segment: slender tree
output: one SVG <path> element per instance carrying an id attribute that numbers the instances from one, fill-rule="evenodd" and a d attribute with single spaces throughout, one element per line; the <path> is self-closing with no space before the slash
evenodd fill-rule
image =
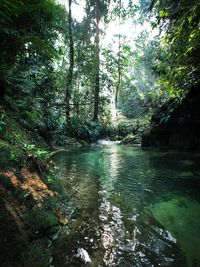
<path id="1" fill-rule="evenodd" d="M 69 0 L 68 2 L 69 10 L 68 21 L 69 39 L 69 57 L 70 61 L 69 64 L 69 68 L 67 72 L 66 79 L 66 94 L 65 98 L 66 110 L 66 122 L 69 123 L 70 123 L 70 104 L 72 89 L 73 76 L 74 60 L 74 46 L 73 39 L 72 20 L 72 12 L 71 10 L 72 0 Z"/>
<path id="2" fill-rule="evenodd" d="M 118 102 L 118 96 L 121 84 L 121 0 L 119 0 L 119 12 L 118 16 L 119 22 L 119 28 L 118 45 L 118 64 L 117 62 L 118 66 L 118 80 L 116 85 L 115 98 L 115 107 L 117 110 Z"/>
<path id="3" fill-rule="evenodd" d="M 99 78 L 100 72 L 100 57 L 99 36 L 99 32 L 100 14 L 100 4 L 99 0 L 96 0 L 95 3 L 95 7 L 96 23 L 96 27 L 95 46 L 95 79 L 94 98 L 94 113 L 93 120 L 97 122 L 99 118 L 99 101 L 100 83 L 100 76 Z"/>

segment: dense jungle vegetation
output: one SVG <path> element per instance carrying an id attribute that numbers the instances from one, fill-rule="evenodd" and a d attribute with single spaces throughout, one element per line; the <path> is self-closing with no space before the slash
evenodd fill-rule
<path id="1" fill-rule="evenodd" d="M 54 151 L 71 147 L 88 146 L 99 139 L 106 138 L 119 141 L 123 144 L 134 144 L 146 146 L 157 146 L 200 150 L 200 59 L 200 2 L 185 0 L 83 0 L 0 0 L 0 197 L 0 217 L 2 242 L 0 241 L 1 255 L 0 266 L 49 266 L 46 259 L 49 255 L 43 243 L 33 243 L 23 253 L 20 248 L 51 232 L 53 227 L 67 224 L 68 220 L 63 211 L 63 204 L 70 199 L 54 173 L 51 157 Z"/>
<path id="2" fill-rule="evenodd" d="M 7 111 L 12 112 L 12 118 L 20 121 L 21 125 L 31 131 L 38 131 L 47 141 L 62 145 L 66 135 L 72 136 L 89 141 L 95 140 L 100 134 L 107 135 L 112 129 L 112 115 L 111 108 L 117 108 L 118 117 L 125 116 L 129 119 L 139 119 L 148 125 L 149 116 L 161 105 L 172 99 L 179 102 L 193 85 L 198 84 L 199 80 L 199 40 L 200 36 L 199 27 L 199 1 L 141 1 L 137 4 L 133 1 L 85 1 L 85 3 L 69 1 L 67 11 L 64 6 L 54 1 L 14 1 L 2 0 L 0 5 L 1 11 L 1 47 L 0 51 L 1 107 L 1 136 L 4 132 L 5 119 Z M 81 19 L 77 20 L 76 15 L 80 12 L 80 8 L 84 9 L 84 13 Z M 135 29 L 128 34 L 129 28 L 124 31 L 123 26 Z M 109 27 L 114 28 L 112 37 L 112 30 L 106 32 Z M 168 114 L 162 120 L 168 120 Z"/>

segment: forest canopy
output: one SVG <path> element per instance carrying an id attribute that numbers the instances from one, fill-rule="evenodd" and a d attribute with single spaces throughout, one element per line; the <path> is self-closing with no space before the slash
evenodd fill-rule
<path id="1" fill-rule="evenodd" d="M 177 1 L 147 0 L 136 1 L 106 0 L 66 1 L 43 0 L 39 1 L 33 0 L 2 0 L 0 4 L 1 15 L 0 20 L 0 87 L 1 103 L 8 106 L 28 129 L 37 129 L 44 135 L 48 130 L 50 139 L 59 139 L 60 132 L 86 139 L 95 137 L 101 130 L 102 125 L 110 125 L 121 116 L 132 120 L 153 112 L 158 107 L 170 99 L 174 99 L 179 102 L 192 86 L 199 83 L 200 71 L 199 61 L 200 51 L 200 5 L 199 1 L 181 0 Z M 57 141 L 62 143 L 62 139 Z"/>

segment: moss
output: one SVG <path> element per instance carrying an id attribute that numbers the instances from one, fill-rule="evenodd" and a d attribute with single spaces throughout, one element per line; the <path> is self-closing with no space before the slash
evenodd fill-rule
<path id="1" fill-rule="evenodd" d="M 28 135 L 25 130 L 22 130 L 22 129 L 17 121 L 17 120 L 14 119 L 14 114 L 6 114 L 4 118 L 4 125 L 0 133 L 0 137 L 9 143 L 15 145 L 23 144 L 24 142 L 28 142 L 29 138 Z"/>
<path id="2" fill-rule="evenodd" d="M 48 186 L 52 191 L 55 191 L 64 196 L 67 197 L 67 193 L 66 189 L 63 185 L 63 182 L 57 177 L 55 173 L 51 172 L 48 172 L 43 178 L 43 180 Z"/>
<path id="3" fill-rule="evenodd" d="M 0 140 L 0 166 L 2 167 L 11 166 L 14 164 L 16 167 L 16 164 L 19 164 L 24 161 L 25 157 L 25 155 L 24 151 L 17 146 L 10 144 L 2 140 Z"/>
<path id="4" fill-rule="evenodd" d="M 49 229 L 58 225 L 58 220 L 56 216 L 57 215 L 54 215 L 52 211 L 49 211 L 42 208 L 37 208 L 34 210 L 30 210 L 26 215 L 25 213 L 24 220 L 26 224 L 27 224 L 29 228 L 30 236 L 33 238 L 44 235 L 44 232 L 48 229 Z"/>
<path id="5" fill-rule="evenodd" d="M 65 190 L 57 177 L 51 172 L 50 168 L 53 167 L 48 164 L 49 150 L 50 149 L 41 136 L 35 131 L 29 131 L 15 118 L 15 114 L 4 112 L 3 120 L 0 125 L 0 166 L 1 170 L 0 177 L 0 186 L 3 188 L 0 191 L 1 196 L 0 201 L 0 234 L 1 238 L 0 247 L 0 266 L 12 267 L 19 266 L 28 266 L 33 267 L 37 266 L 44 267 L 49 266 L 50 262 L 50 257 L 48 245 L 36 242 L 46 239 L 57 231 L 60 221 L 56 213 L 56 209 L 61 206 L 67 198 Z M 40 194 L 42 186 L 47 187 L 45 196 L 39 201 L 33 198 L 31 191 L 24 186 L 28 179 L 31 179 L 30 187 Z M 38 176 L 39 185 L 34 185 L 32 175 L 27 174 L 25 179 L 21 171 L 25 168 L 31 173 L 31 167 L 35 173 L 35 176 Z M 67 146 L 78 147 L 85 145 L 85 142 L 80 142 L 75 139 L 69 138 Z M 23 226 L 23 235 L 17 223 L 18 218 Z M 50 170 L 41 176 L 37 174 L 46 169 Z M 11 206 L 14 212 L 12 214 L 6 206 L 7 204 Z M 11 172 L 12 176 L 6 175 L 7 172 Z M 44 164 L 45 168 L 42 168 Z"/>
<path id="6" fill-rule="evenodd" d="M 26 154 L 28 153 L 26 146 L 30 144 L 35 144 L 35 147 L 46 147 L 46 145 L 44 141 L 37 133 L 28 131 L 20 125 L 19 120 L 15 119 L 15 115 L 11 113 L 6 113 L 8 114 L 4 114 L 3 123 L 0 129 L 0 166 L 3 167 L 14 166 L 22 164 L 26 158 Z"/>
<path id="7" fill-rule="evenodd" d="M 36 240 L 46 240 L 57 232 L 60 224 L 60 221 L 56 212 L 58 207 L 60 207 L 62 202 L 63 207 L 67 207 L 63 204 L 66 199 L 63 195 L 57 195 L 53 197 L 45 197 L 40 203 L 35 201 L 27 190 L 23 190 L 13 185 L 10 179 L 2 174 L 0 176 L 0 184 L 3 189 L 0 193 L 2 195 L 0 199 L 0 234 L 1 238 L 0 247 L 0 266 L 6 267 L 11 266 L 13 267 L 18 266 L 28 266 L 32 267 L 39 266 L 44 267 L 49 265 L 50 254 L 49 253 L 48 245 L 44 244 L 35 245 Z M 16 222 L 19 218 L 23 225 L 23 236 L 20 230 L 19 226 Z M 7 210 L 7 204 L 10 204 L 15 214 Z M 17 178 L 19 178 L 19 172 L 14 172 Z M 56 183 L 56 176 L 55 179 L 55 185 Z"/>
<path id="8" fill-rule="evenodd" d="M 22 126 L 21 119 L 21 118 L 16 117 L 16 114 L 11 112 L 4 112 L 3 120 L 3 124 L 0 128 L 0 139 L 5 140 L 7 143 L 18 146 L 23 148 L 25 143 L 26 144 L 34 144 L 38 146 L 39 147 L 47 147 L 47 145 L 44 140 L 37 132 L 37 131 L 29 130 L 24 126 Z"/>

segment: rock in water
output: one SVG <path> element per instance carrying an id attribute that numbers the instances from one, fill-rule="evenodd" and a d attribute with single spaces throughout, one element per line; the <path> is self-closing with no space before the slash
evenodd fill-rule
<path id="1" fill-rule="evenodd" d="M 78 253 L 74 255 L 74 258 L 79 261 L 83 263 L 87 263 L 91 262 L 91 261 L 90 257 L 88 253 L 85 249 L 81 248 L 78 248 L 77 252 Z"/>

